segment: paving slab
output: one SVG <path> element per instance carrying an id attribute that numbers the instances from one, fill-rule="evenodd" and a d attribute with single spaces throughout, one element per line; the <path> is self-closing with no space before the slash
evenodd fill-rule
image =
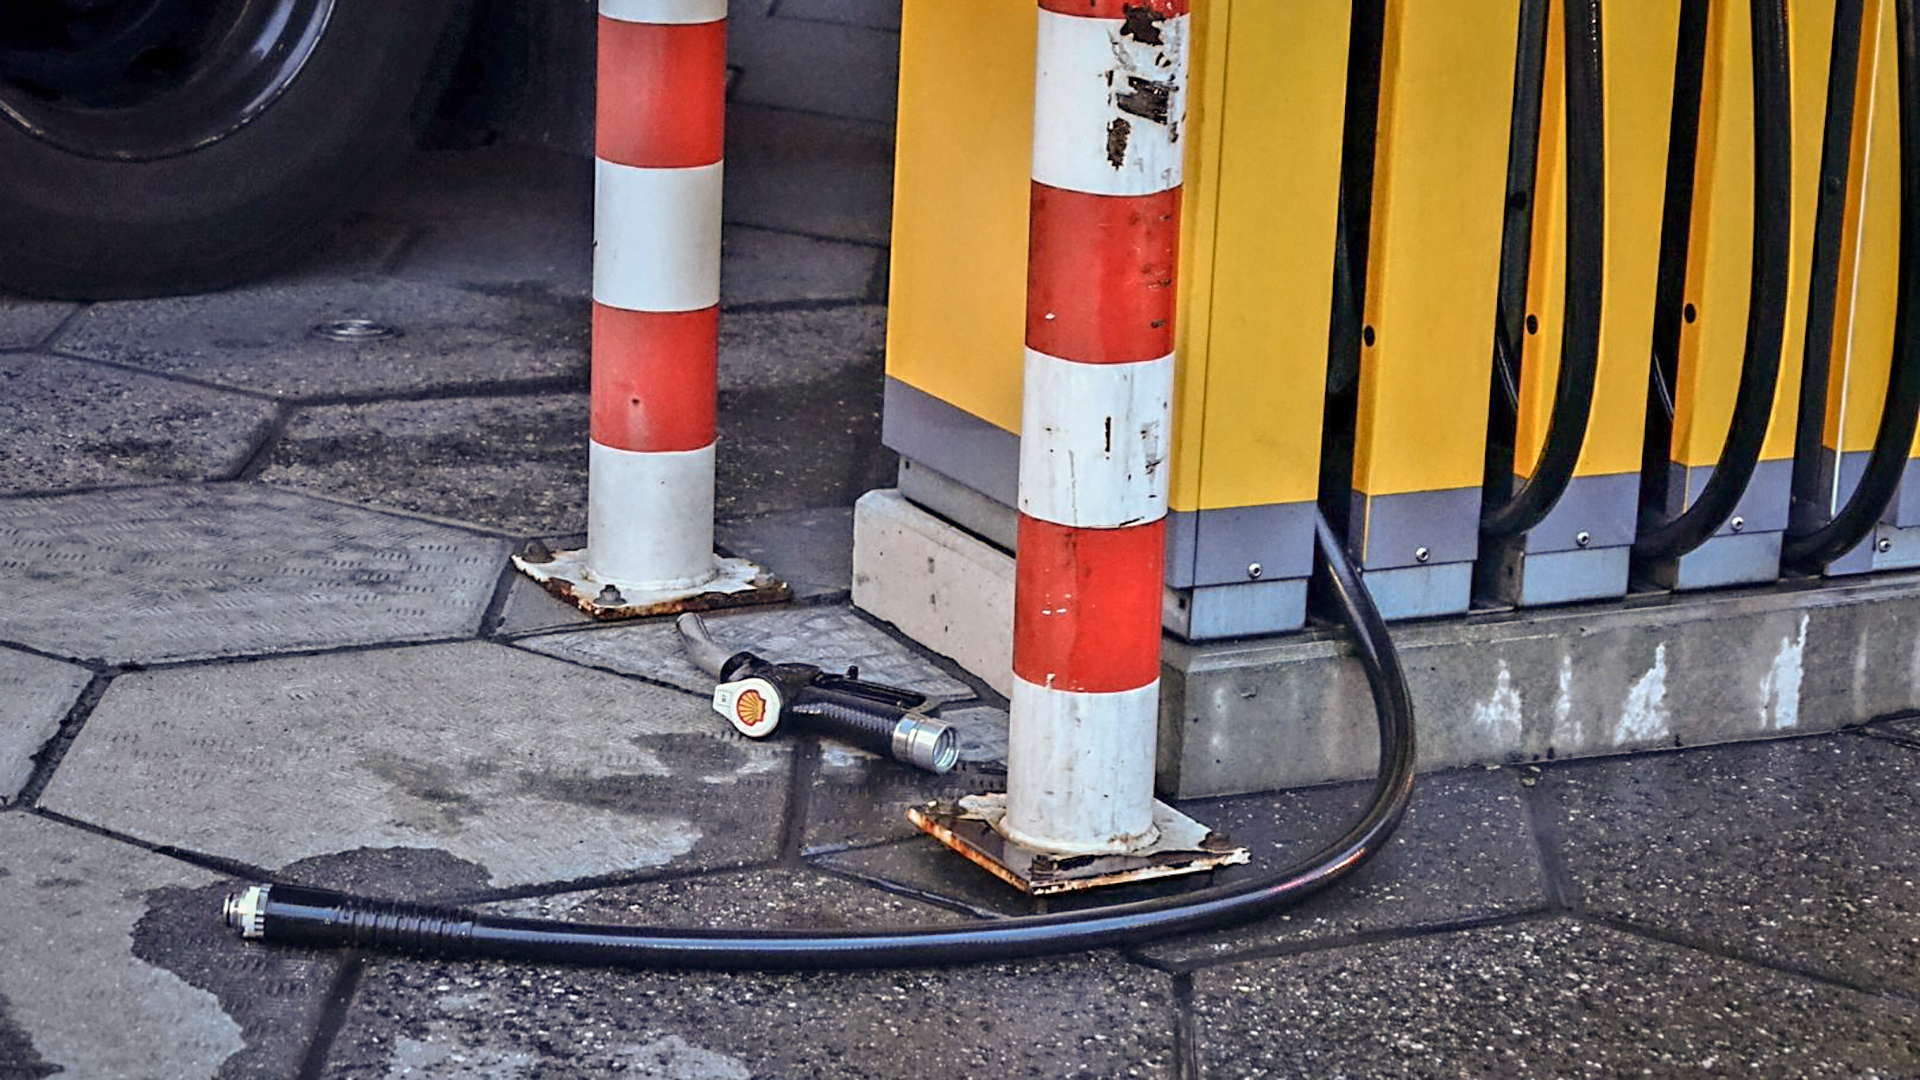
<path id="1" fill-rule="evenodd" d="M 594 183 L 592 154 L 570 154 L 529 146 L 502 144 L 475 149 L 419 151 L 373 204 L 373 212 L 411 223 L 419 232 L 394 264 L 393 275 L 408 280 L 491 287 L 517 286 L 580 299 L 590 298 Z"/>
<path id="2" fill-rule="evenodd" d="M 901 0 L 780 0 L 774 11 L 776 18 L 799 19 L 846 24 L 879 29 L 899 30 L 901 22 Z"/>
<path id="3" fill-rule="evenodd" d="M 828 507 L 757 515 L 716 522 L 715 543 L 731 553 L 765 567 L 789 585 L 797 602 L 843 601 L 851 590 L 853 521 L 850 507 Z"/>
<path id="4" fill-rule="evenodd" d="M 737 104 L 728 110 L 726 138 L 725 211 L 728 222 L 790 233 L 883 246 L 890 237 L 893 137 L 892 124 L 842 118 L 753 104 Z"/>
<path id="5" fill-rule="evenodd" d="M 77 304 L 25 300 L 0 295 L 0 349 L 26 348 L 42 344 L 61 322 L 79 308 Z"/>
<path id="6" fill-rule="evenodd" d="M 719 388 L 724 392 L 802 388 L 852 367 L 866 372 L 885 345 L 886 309 L 882 305 L 862 304 L 837 307 L 811 307 L 792 310 L 723 312 L 720 322 Z M 821 416 L 811 415 L 805 419 L 817 423 Z M 876 384 L 880 373 L 872 371 Z M 784 414 L 797 418 L 802 414 Z"/>
<path id="7" fill-rule="evenodd" d="M 847 356 L 845 366 L 801 384 L 721 391 L 719 398 L 715 512 L 721 520 L 780 511 L 851 505 L 867 491 L 892 484 L 898 471 L 898 457 L 879 442 L 883 362 L 877 351 L 863 360 Z"/>
<path id="8" fill-rule="evenodd" d="M 144 663 L 471 635 L 489 601 L 510 545 L 458 529 L 353 508 L 252 484 L 140 489 L 0 501 L 0 638 L 64 656 Z"/>
<path id="9" fill-rule="evenodd" d="M 586 376 L 589 312 L 584 300 L 555 297 L 543 289 L 506 287 L 484 292 L 387 277 L 255 285 L 215 294 L 93 304 L 62 334 L 60 348 L 64 352 L 291 398 L 403 393 L 482 386 L 502 380 Z M 370 320 L 401 331 L 396 337 L 343 342 L 314 335 L 315 326 L 350 319 Z"/>
<path id="10" fill-rule="evenodd" d="M 1841 734 L 1560 766 L 1546 771 L 1536 790 L 1553 818 L 1570 901 L 1580 908 L 1740 953 L 1859 984 L 1891 987 L 1910 995 L 1920 992 L 1920 910 L 1914 903 L 1914 882 L 1920 878 L 1920 754 L 1886 741 Z"/>
<path id="11" fill-rule="evenodd" d="M 1554 920 L 1410 939 L 1211 968 L 1194 975 L 1195 1035 L 1204 1077 L 1654 1076 L 1899 1077 L 1920 1067 L 1911 1006 L 1570 920 Z"/>
<path id="12" fill-rule="evenodd" d="M 769 661 L 810 663 L 835 673 L 857 665 L 861 678 L 914 690 L 935 698 L 957 700 L 971 697 L 972 689 L 843 606 L 829 607 L 771 607 L 705 615 L 710 634 L 724 649 L 752 651 Z M 672 619 L 660 619 L 522 639 L 516 643 L 519 647 L 573 662 L 655 680 L 703 696 L 710 694 L 715 680 L 688 661 Z"/>
<path id="13" fill-rule="evenodd" d="M 870 295 L 884 251 L 873 245 L 837 241 L 738 225 L 727 225 L 722 232 L 721 293 L 723 306 L 761 303 L 865 299 Z"/>
<path id="14" fill-rule="evenodd" d="M 1158 1078 L 1172 1074 L 1174 1019 L 1170 979 L 1106 954 L 1008 965 L 831 974 L 600 971 L 481 963 L 424 963 L 382 959 L 370 964 L 321 1074 L 328 1077 L 580 1076 L 627 1075 L 702 1078 L 819 1076 L 893 1078 L 1085 1075 Z M 773 872 L 664 885 L 639 893 L 553 909 L 576 919 L 726 926 L 800 925 L 822 927 L 939 922 L 952 916 L 847 884 Z"/>
<path id="15" fill-rule="evenodd" d="M 486 869 L 486 883 L 498 887 L 570 881 L 598 875 L 737 865 L 773 857 L 791 769 L 788 745 L 747 741 L 717 722 L 704 700 L 488 643 L 467 642 L 130 674 L 115 681 L 69 750 L 42 798 L 42 806 L 156 844 L 172 845 L 266 868 L 355 849 L 413 848 L 436 850 Z"/>
<path id="16" fill-rule="evenodd" d="M 966 795 L 1006 791 L 1005 764 L 998 761 L 965 761 L 946 775 L 929 774 L 874 755 L 823 741 L 819 763 L 811 779 L 802 849 L 811 855 L 923 835 L 906 817 L 907 808 L 932 801 L 956 799 Z M 942 717 L 966 730 L 998 710 L 942 710 Z M 921 881 L 911 883 L 923 888 L 929 883 Z"/>
<path id="17" fill-rule="evenodd" d="M 310 408 L 297 411 L 267 455 L 257 477 L 260 481 L 525 535 L 584 530 L 586 523 L 588 436 L 585 394 L 545 394 L 528 396 L 395 401 Z"/>
<path id="18" fill-rule="evenodd" d="M 734 12 L 729 20 L 728 63 L 740 73 L 730 95 L 734 102 L 758 104 L 892 124 L 899 72 L 899 34 L 844 20 L 831 22 L 767 17 L 750 8 Z"/>
<path id="19" fill-rule="evenodd" d="M 64 718 L 92 678 L 89 670 L 11 649 L 0 648 L 0 806 L 8 805 L 18 796 L 35 768 L 31 757 L 56 734 Z"/>
<path id="20" fill-rule="evenodd" d="M 1352 935 L 1449 925 L 1498 918 L 1544 907 L 1548 901 L 1547 885 L 1515 770 L 1471 770 L 1421 775 L 1408 815 L 1382 852 L 1334 888 L 1274 917 L 1222 931 L 1185 937 L 1150 946 L 1142 952 L 1159 962 L 1185 964 L 1210 962 L 1237 953 Z M 1212 880 L 1225 884 L 1272 872 L 1306 856 L 1339 836 L 1355 819 L 1371 794 L 1371 785 L 1347 784 L 1236 798 L 1181 802 L 1181 809 L 1251 849 L 1253 862 L 1217 872 Z"/>
<path id="21" fill-rule="evenodd" d="M 276 415 L 273 403 L 249 396 L 219 392 L 94 364 L 38 354 L 15 354 L 0 359 L 0 493 L 48 492 L 81 487 L 160 481 L 185 481 L 230 478 L 242 468 L 268 431 Z"/>
<path id="22" fill-rule="evenodd" d="M 251 951 L 220 924 L 220 898 L 230 885 L 216 875 L 138 848 L 23 813 L 0 814 L 0 1076 L 201 1078 L 293 1075 L 318 1020 L 339 960 L 302 950 Z"/>

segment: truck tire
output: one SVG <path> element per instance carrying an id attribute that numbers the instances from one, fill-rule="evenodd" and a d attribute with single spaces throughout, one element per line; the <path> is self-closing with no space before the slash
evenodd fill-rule
<path id="1" fill-rule="evenodd" d="M 412 147 L 443 93 L 465 31 L 468 0 L 38 0 L 34 3 L 0 3 L 0 292 L 61 299 L 109 299 L 207 291 L 254 276 L 309 246 L 349 212 L 368 185 Z"/>

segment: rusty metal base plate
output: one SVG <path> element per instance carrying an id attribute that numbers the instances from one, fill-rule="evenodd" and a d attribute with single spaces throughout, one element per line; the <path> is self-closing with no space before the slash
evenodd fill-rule
<path id="1" fill-rule="evenodd" d="M 1005 794 L 967 796 L 957 802 L 937 802 L 909 808 L 908 817 L 917 826 L 980 867 L 1026 893 L 1037 896 L 1084 890 L 1110 885 L 1129 884 L 1248 863 L 1250 852 L 1199 822 L 1156 800 L 1153 819 L 1159 836 L 1153 844 L 1128 854 L 1069 856 L 1043 852 L 1006 838 L 996 827 L 1005 814 Z"/>
<path id="2" fill-rule="evenodd" d="M 513 565 L 555 596 L 575 606 L 594 619 L 607 621 L 785 602 L 791 598 L 790 588 L 769 572 L 746 560 L 715 555 L 716 577 L 698 586 L 673 590 L 648 589 L 599 578 L 588 569 L 585 549 L 550 554 L 537 548 L 513 557 Z"/>

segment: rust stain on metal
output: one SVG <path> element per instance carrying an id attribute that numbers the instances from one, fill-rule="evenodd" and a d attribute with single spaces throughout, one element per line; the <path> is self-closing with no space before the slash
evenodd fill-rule
<path id="1" fill-rule="evenodd" d="M 791 599 L 791 590 L 785 582 L 769 579 L 767 583 L 744 591 L 728 593 L 712 592 L 651 603 L 610 605 L 599 603 L 598 594 L 589 595 L 579 592 L 567 581 L 557 578 L 547 578 L 537 583 L 557 598 L 573 605 L 597 621 L 612 621 L 785 602 Z"/>
<path id="2" fill-rule="evenodd" d="M 1120 32 L 1121 36 L 1131 38 L 1145 45 L 1157 46 L 1165 43 L 1161 25 L 1165 17 L 1146 5 L 1125 5 L 1122 12 L 1123 23 Z"/>
<path id="3" fill-rule="evenodd" d="M 1115 105 L 1122 112 L 1163 125 L 1168 124 L 1175 85 L 1169 82 L 1162 82 L 1131 75 L 1127 77 L 1128 89 L 1115 94 Z M 1111 146 L 1111 128 L 1109 139 Z"/>
<path id="4" fill-rule="evenodd" d="M 1118 169 L 1124 167 L 1127 148 L 1131 131 L 1131 124 L 1123 118 L 1115 117 L 1108 126 L 1106 142 L 1106 160 L 1111 167 Z"/>
<path id="5" fill-rule="evenodd" d="M 940 842 L 1008 884 L 1036 897 L 1203 872 L 1248 861 L 1250 853 L 1210 834 L 1199 851 L 1164 851 L 1144 856 L 1108 855 L 1057 857 L 1013 845 L 983 821 L 948 803 L 934 803 L 907 809 L 909 820 Z"/>

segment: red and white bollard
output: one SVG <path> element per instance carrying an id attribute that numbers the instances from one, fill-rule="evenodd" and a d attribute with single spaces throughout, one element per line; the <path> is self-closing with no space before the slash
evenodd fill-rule
<path id="1" fill-rule="evenodd" d="M 596 616 L 637 615 L 684 606 L 686 596 L 720 597 L 766 589 L 757 569 L 742 561 L 714 557 L 713 530 L 727 0 L 599 0 L 588 539 L 585 550 L 516 560 L 531 575 Z"/>
<path id="2" fill-rule="evenodd" d="M 1007 843 L 1002 850 L 967 840 L 980 833 L 950 819 L 921 824 L 1031 892 L 1045 892 L 1245 861 L 1246 855 L 1153 798 L 1174 359 L 1190 0 L 1039 0 L 1013 644 L 1008 794 L 961 801 L 959 816 L 985 820 Z M 1077 885 L 1052 872 L 1060 860 L 1041 856 L 1107 856 Z"/>

